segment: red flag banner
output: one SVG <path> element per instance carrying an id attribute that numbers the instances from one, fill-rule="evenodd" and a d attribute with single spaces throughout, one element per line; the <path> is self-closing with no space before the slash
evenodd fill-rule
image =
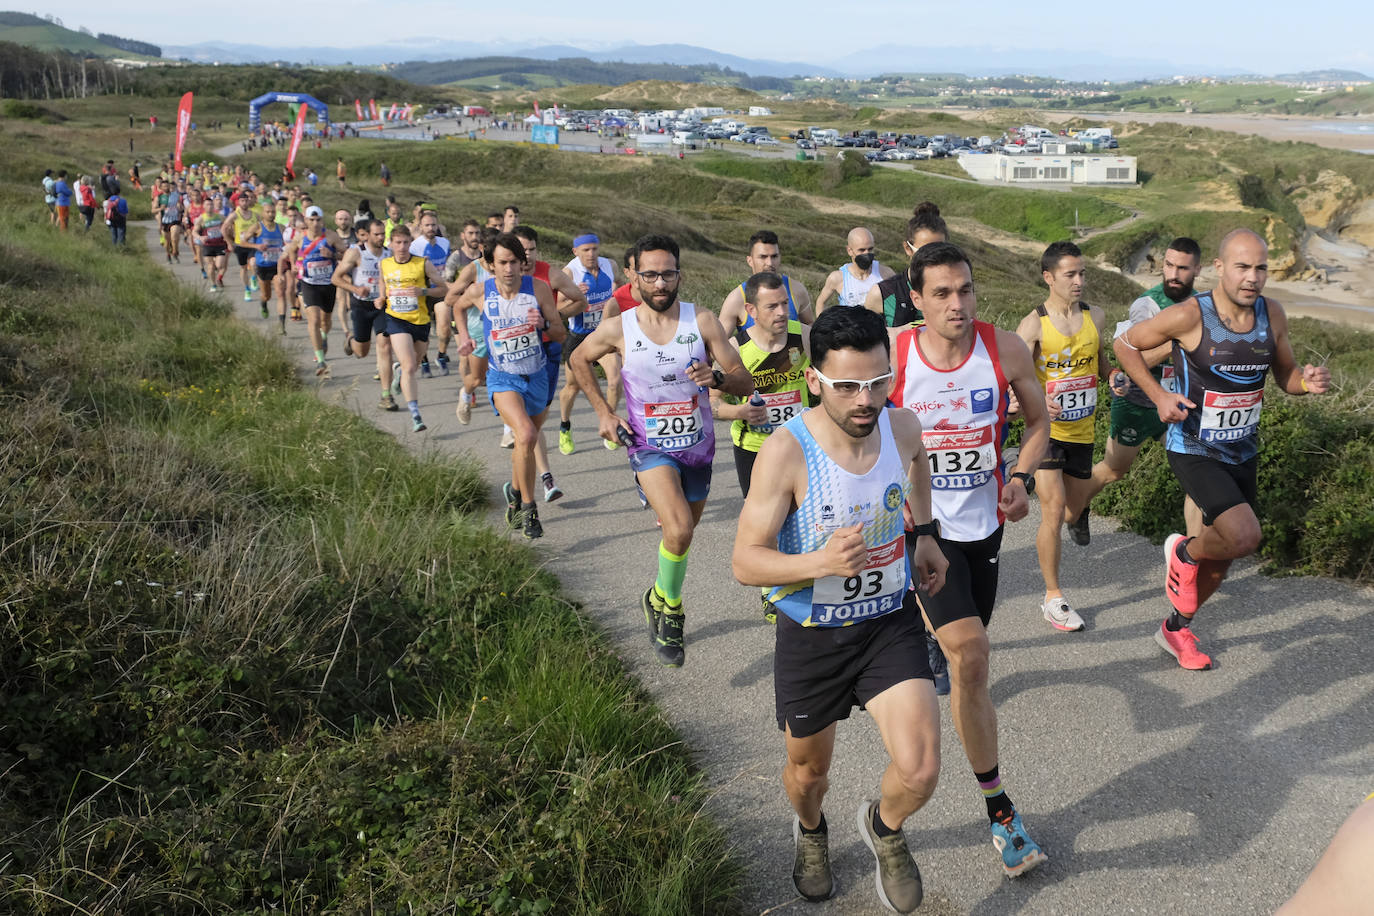
<path id="1" fill-rule="evenodd" d="M 359 99 L 355 99 L 355 110 L 357 118 L 359 121 L 363 120 L 363 114 L 361 104 Z"/>
<path id="2" fill-rule="evenodd" d="M 372 120 L 379 120 L 379 113 L 377 104 L 375 99 L 369 99 L 369 108 Z"/>
<path id="3" fill-rule="evenodd" d="M 294 180 L 296 176 L 293 168 L 293 164 L 302 138 L 306 114 L 308 106 L 301 104 L 298 109 L 295 126 L 286 163 L 286 171 L 290 179 Z"/>
<path id="4" fill-rule="evenodd" d="M 193 96 L 193 92 L 187 92 L 181 98 L 177 114 L 176 129 L 176 139 L 174 161 L 174 170 L 178 172 L 182 171 L 182 154 L 191 119 Z"/>
<path id="5" fill-rule="evenodd" d="M 389 110 L 387 117 L 388 120 L 394 120 L 397 112 L 398 107 L 396 103 L 393 103 Z"/>

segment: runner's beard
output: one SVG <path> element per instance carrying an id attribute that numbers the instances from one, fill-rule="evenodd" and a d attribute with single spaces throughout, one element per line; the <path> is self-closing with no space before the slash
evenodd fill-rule
<path id="1" fill-rule="evenodd" d="M 872 434 L 877 427 L 877 417 L 880 407 L 856 408 L 848 410 L 834 406 L 830 401 L 823 399 L 826 412 L 830 419 L 844 432 L 855 439 L 865 438 Z M 871 418 L 872 422 L 865 424 L 861 424 L 854 422 L 855 417 Z"/>
<path id="2" fill-rule="evenodd" d="M 1176 281 L 1165 281 L 1163 285 L 1163 290 L 1167 298 L 1176 303 L 1181 302 L 1193 295 L 1194 287 L 1190 284 L 1186 285 Z"/>
<path id="3" fill-rule="evenodd" d="M 666 293 L 667 299 L 661 303 L 656 291 L 652 290 L 647 293 L 642 287 L 640 291 L 645 305 L 649 305 L 654 311 L 660 313 L 665 312 L 674 305 L 677 299 L 677 290 L 671 290 Z"/>

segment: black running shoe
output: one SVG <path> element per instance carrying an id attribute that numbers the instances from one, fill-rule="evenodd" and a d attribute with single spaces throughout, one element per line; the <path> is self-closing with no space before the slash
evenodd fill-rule
<path id="1" fill-rule="evenodd" d="M 544 532 L 535 506 L 532 504 L 521 510 L 523 515 L 523 536 L 530 540 L 543 537 Z"/>
<path id="2" fill-rule="evenodd" d="M 1089 545 L 1091 538 L 1089 526 L 1089 507 L 1085 507 L 1076 520 L 1067 527 L 1074 543 L 1080 546 L 1085 546 Z"/>
<path id="3" fill-rule="evenodd" d="M 684 637 L 685 615 L 682 608 L 673 609 L 665 605 L 660 621 L 658 634 L 655 641 L 655 649 L 661 663 L 667 667 L 680 668 L 685 661 Z"/>

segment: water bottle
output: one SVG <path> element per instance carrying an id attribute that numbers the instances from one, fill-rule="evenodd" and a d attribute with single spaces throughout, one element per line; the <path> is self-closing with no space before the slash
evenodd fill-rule
<path id="1" fill-rule="evenodd" d="M 633 433 L 629 429 L 622 425 L 617 425 L 616 435 L 621 445 L 627 448 L 634 446 L 635 442 Z"/>
<path id="2" fill-rule="evenodd" d="M 765 406 L 766 402 L 756 389 L 751 395 L 748 401 L 750 406 Z M 755 425 L 750 423 L 751 429 L 758 432 L 764 432 L 771 431 L 771 426 L 766 419 L 763 423 Z"/>

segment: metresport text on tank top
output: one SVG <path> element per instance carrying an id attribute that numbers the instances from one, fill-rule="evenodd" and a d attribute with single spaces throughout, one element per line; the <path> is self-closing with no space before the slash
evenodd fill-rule
<path id="1" fill-rule="evenodd" d="M 657 344 L 645 334 L 639 322 L 638 309 L 622 313 L 625 360 L 622 372 L 628 417 L 636 442 L 630 449 L 631 455 L 646 450 L 667 453 L 687 466 L 704 467 L 711 465 L 715 449 L 714 429 L 708 394 L 685 376 L 685 371 L 692 362 L 708 363 L 707 352 L 699 331 L 694 304 L 681 302 L 677 331 L 667 344 Z"/>
<path id="2" fill-rule="evenodd" d="M 1003 483 L 1001 448 L 1006 433 L 1007 383 L 999 362 L 994 326 L 975 320 L 973 346 L 963 363 L 947 371 L 930 366 L 917 344 L 928 332 L 924 324 L 901 332 L 896 344 L 897 370 L 892 404 L 914 411 L 921 420 L 923 441 L 930 466 L 933 516 L 941 522 L 941 536 L 951 541 L 970 542 L 981 540 L 993 533 L 1005 520 L 997 505 Z"/>
<path id="3" fill-rule="evenodd" d="M 1169 425 L 1164 443 L 1169 451 L 1201 455 L 1237 465 L 1258 454 L 1258 433 L 1266 375 L 1273 363 L 1274 345 L 1265 298 L 1259 296 L 1254 307 L 1254 325 L 1249 331 L 1235 332 L 1223 325 L 1210 292 L 1196 296 L 1202 319 L 1202 334 L 1197 348 L 1187 352 L 1175 341 L 1173 357 L 1181 394 L 1195 405 L 1182 422 Z"/>
<path id="4" fill-rule="evenodd" d="M 502 296 L 494 278 L 488 279 L 484 286 L 483 324 L 488 346 L 490 366 L 499 371 L 517 375 L 529 375 L 544 371 L 547 358 L 541 344 L 540 331 L 529 317 L 530 310 L 540 308 L 534 293 L 534 278 L 522 275 L 519 290 L 514 297 L 507 299 Z"/>
<path id="5" fill-rule="evenodd" d="M 572 276 L 574 283 L 580 284 L 584 282 L 588 284 L 586 295 L 588 306 L 584 312 L 570 318 L 569 328 L 573 333 L 587 334 L 600 325 L 602 319 L 605 303 L 612 298 L 614 287 L 614 264 L 607 258 L 598 258 L 598 272 L 594 277 L 578 259 L 574 258 L 565 268 Z"/>
<path id="6" fill-rule="evenodd" d="M 828 456 L 806 427 L 804 413 L 782 426 L 777 434 L 791 434 L 802 448 L 806 466 L 806 492 L 799 506 L 785 519 L 778 537 L 778 550 L 792 555 L 820 550 L 836 530 L 861 523 L 867 554 L 863 570 L 855 576 L 830 576 L 771 588 L 767 599 L 802 626 L 838 627 L 878 618 L 899 609 L 911 580 L 906 553 L 902 507 L 911 487 L 891 429 L 889 410 L 882 410 L 878 422 L 880 452 L 873 466 L 863 474 L 849 473 Z"/>

